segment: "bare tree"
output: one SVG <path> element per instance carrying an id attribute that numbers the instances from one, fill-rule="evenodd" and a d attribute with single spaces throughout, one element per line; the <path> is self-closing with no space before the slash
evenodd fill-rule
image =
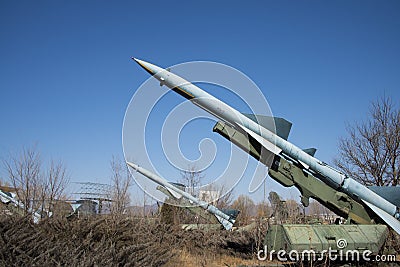
<path id="1" fill-rule="evenodd" d="M 229 208 L 233 201 L 233 189 L 231 189 L 225 185 L 223 183 L 222 185 L 213 183 L 215 184 L 210 184 L 204 187 L 203 191 L 200 191 L 200 194 L 199 199 L 210 203 L 220 209 L 225 209 Z M 209 192 L 210 194 L 206 196 L 205 198 L 204 193 Z"/>
<path id="2" fill-rule="evenodd" d="M 3 163 L 7 172 L 10 183 L 15 188 L 17 197 L 24 205 L 24 214 L 27 214 L 37 207 L 36 205 L 39 199 L 43 194 L 43 190 L 40 186 L 42 177 L 41 170 L 41 160 L 39 152 L 36 149 L 36 147 L 30 148 L 25 148 L 25 146 L 19 154 L 10 155 L 8 159 L 4 159 Z"/>
<path id="3" fill-rule="evenodd" d="M 56 162 L 53 160 L 51 160 L 50 165 L 47 170 L 45 174 L 45 178 L 43 182 L 44 187 L 43 189 L 44 195 L 43 197 L 46 201 L 48 203 L 49 211 L 53 212 L 56 204 L 57 200 L 61 200 L 64 196 L 65 190 L 69 182 L 69 176 L 67 173 L 65 165 L 60 161 Z"/>
<path id="4" fill-rule="evenodd" d="M 233 203 L 231 208 L 236 209 L 240 211 L 240 215 L 238 217 L 236 222 L 238 226 L 248 225 L 251 221 L 255 209 L 255 205 L 252 199 L 248 196 L 244 195 L 240 195 Z"/>
<path id="5" fill-rule="evenodd" d="M 112 179 L 113 188 L 112 197 L 113 202 L 111 209 L 112 213 L 120 215 L 125 213 L 130 201 L 129 187 L 132 185 L 133 178 L 126 164 L 118 158 L 113 156 L 111 161 Z"/>
<path id="6" fill-rule="evenodd" d="M 314 219 L 323 220 L 324 222 L 333 223 L 335 217 L 336 219 L 337 215 L 333 212 L 331 211 L 327 208 L 321 204 L 317 201 L 313 200 L 313 202 L 312 200 L 307 208 L 308 214 Z"/>
<path id="7" fill-rule="evenodd" d="M 288 216 L 286 220 L 287 223 L 299 223 L 299 221 L 301 217 L 301 212 L 299 203 L 297 202 L 293 199 L 287 199 L 285 203 L 285 204 L 287 211 Z"/>
<path id="8" fill-rule="evenodd" d="M 353 126 L 348 126 L 349 137 L 341 139 L 339 145 L 340 155 L 340 159 L 334 162 L 345 174 L 356 179 L 366 185 L 389 186 L 395 186 L 399 185 L 400 171 L 400 111 L 399 106 L 395 106 L 389 97 L 385 96 L 372 103 L 367 120 L 361 123 L 357 123 Z M 388 239 L 388 246 L 398 248 L 399 244 L 398 236 L 392 230 Z"/>
<path id="9" fill-rule="evenodd" d="M 340 159 L 335 160 L 335 163 L 344 173 L 366 185 L 390 185 L 395 186 L 399 184 L 400 154 L 400 110 L 394 106 L 390 98 L 383 97 L 372 104 L 369 114 L 369 120 L 346 127 L 350 137 L 340 139 L 339 145 Z"/>
<path id="10" fill-rule="evenodd" d="M 259 219 L 263 219 L 268 218 L 270 211 L 271 208 L 270 207 L 266 201 L 262 201 L 256 205 L 256 215 Z"/>
<path id="11" fill-rule="evenodd" d="M 24 205 L 24 213 L 27 214 L 41 209 L 41 216 L 45 216 L 44 210 L 51 212 L 56 200 L 61 198 L 69 181 L 69 177 L 66 173 L 66 169 L 62 161 L 56 162 L 52 160 L 47 170 L 42 172 L 42 163 L 40 155 L 35 146 L 30 148 L 23 148 L 21 152 L 16 154 L 11 154 L 8 159 L 3 160 L 3 163 L 8 174 L 8 177 L 11 184 L 15 189 L 17 197 Z"/>
<path id="12" fill-rule="evenodd" d="M 233 193 L 233 189 L 230 189 L 225 186 L 226 185 L 221 185 L 219 189 L 219 195 L 217 200 L 215 204 L 216 204 L 216 207 L 222 209 L 226 209 L 230 207 L 233 201 L 234 194 Z"/>
<path id="13" fill-rule="evenodd" d="M 187 188 L 188 193 L 194 196 L 198 196 L 199 193 L 198 190 L 201 184 L 201 180 L 205 177 L 202 173 L 202 171 L 198 171 L 195 166 L 189 166 L 187 170 L 181 172 L 181 177 L 180 182 L 186 186 Z"/>

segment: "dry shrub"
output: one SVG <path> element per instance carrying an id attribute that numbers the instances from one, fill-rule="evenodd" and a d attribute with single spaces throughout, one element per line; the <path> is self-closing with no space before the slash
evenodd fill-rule
<path id="1" fill-rule="evenodd" d="M 199 257 L 209 257 L 225 255 L 246 258 L 251 258 L 254 254 L 254 240 L 251 234 L 244 232 L 210 231 L 195 230 L 191 231 L 185 231 L 173 226 L 160 223 L 158 219 L 130 218 L 102 216 L 82 218 L 71 220 L 52 218 L 43 221 L 36 225 L 27 217 L 19 217 L 1 216 L 0 221 L 0 266 L 141 266 L 163 266 L 180 251 L 186 251 Z"/>

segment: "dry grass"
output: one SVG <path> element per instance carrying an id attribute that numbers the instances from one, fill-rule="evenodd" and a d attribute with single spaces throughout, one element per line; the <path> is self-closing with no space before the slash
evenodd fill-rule
<path id="1" fill-rule="evenodd" d="M 254 240 L 250 234 L 246 233 L 219 231 L 186 231 L 161 223 L 156 219 L 140 219 L 116 218 L 104 216 L 73 220 L 69 221 L 62 219 L 48 219 L 36 225 L 28 218 L 1 216 L 0 221 L 0 266 L 140 266 L 235 266 L 251 260 L 254 254 Z"/>
<path id="2" fill-rule="evenodd" d="M 257 260 L 245 259 L 238 257 L 228 255 L 220 254 L 210 254 L 205 257 L 199 257 L 199 255 L 189 253 L 187 250 L 183 250 L 179 251 L 176 251 L 175 256 L 164 266 L 169 267 L 181 266 L 190 267 L 196 267 L 200 266 L 217 267 L 238 266 L 242 265 L 249 266 L 257 266 L 261 263 Z"/>

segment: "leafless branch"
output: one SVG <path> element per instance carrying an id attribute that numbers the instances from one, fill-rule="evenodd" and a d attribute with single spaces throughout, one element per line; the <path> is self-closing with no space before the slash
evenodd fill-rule
<path id="1" fill-rule="evenodd" d="M 390 98 L 384 97 L 373 103 L 372 102 L 368 120 L 363 122 L 352 125 L 348 125 L 347 129 L 349 136 L 345 138 L 341 138 L 339 142 L 340 159 L 336 159 L 335 163 L 344 173 L 366 185 L 390 185 L 395 186 L 399 184 L 400 152 L 400 110 L 394 106 Z"/>
<path id="2" fill-rule="evenodd" d="M 129 188 L 133 182 L 133 178 L 128 169 L 127 165 L 122 161 L 118 158 L 113 156 L 111 161 L 112 179 L 113 188 L 112 197 L 113 202 L 111 210 L 113 214 L 117 214 L 120 215 L 125 213 L 128 206 L 130 202 Z"/>

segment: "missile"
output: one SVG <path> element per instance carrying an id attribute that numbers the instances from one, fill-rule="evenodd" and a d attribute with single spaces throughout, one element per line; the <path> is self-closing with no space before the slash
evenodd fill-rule
<path id="1" fill-rule="evenodd" d="M 156 183 L 166 188 L 175 198 L 179 198 L 183 197 L 187 199 L 191 202 L 201 207 L 209 212 L 214 215 L 223 226 L 227 230 L 231 230 L 235 221 L 235 218 L 226 214 L 214 206 L 204 201 L 200 200 L 188 193 L 178 188 L 163 178 L 153 173 L 148 170 L 130 162 L 126 162 L 128 166 L 129 166 L 138 172 L 151 180 Z"/>
<path id="2" fill-rule="evenodd" d="M 25 209 L 25 205 L 20 201 L 11 196 L 7 195 L 7 194 L 0 190 L 0 201 L 7 204 L 10 203 L 16 207 L 21 209 L 23 210 Z M 35 211 L 31 211 L 32 213 L 33 222 L 36 223 L 38 223 L 41 219 L 41 215 Z"/>
<path id="3" fill-rule="evenodd" d="M 151 75 L 159 81 L 161 86 L 165 85 L 172 90 L 189 100 L 194 104 L 218 118 L 237 130 L 246 134 L 254 139 L 265 149 L 280 157 L 296 161 L 303 166 L 304 170 L 314 174 L 325 183 L 334 188 L 347 194 L 357 201 L 368 207 L 374 212 L 398 233 L 400 234 L 400 208 L 372 191 L 355 180 L 314 157 L 258 123 L 219 100 L 183 78 L 167 70 L 161 68 L 153 64 L 135 58 L 131 58 L 136 62 Z"/>

